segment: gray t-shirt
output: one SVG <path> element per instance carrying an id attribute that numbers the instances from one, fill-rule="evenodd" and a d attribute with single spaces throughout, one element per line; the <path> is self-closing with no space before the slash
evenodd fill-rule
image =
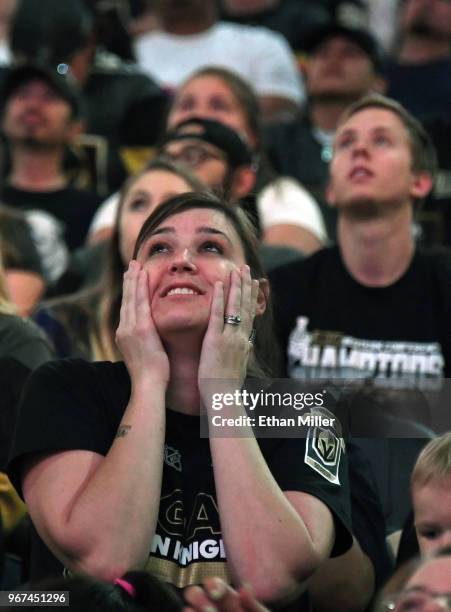
<path id="1" fill-rule="evenodd" d="M 44 334 L 35 323 L 29 320 L 15 315 L 0 313 L 0 357 L 12 357 L 29 368 L 33 369 L 45 362 L 53 358 L 52 350 Z"/>

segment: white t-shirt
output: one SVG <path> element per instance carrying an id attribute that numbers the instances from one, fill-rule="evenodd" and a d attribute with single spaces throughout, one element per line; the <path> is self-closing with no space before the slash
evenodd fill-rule
<path id="1" fill-rule="evenodd" d="M 11 53 L 10 48 L 8 44 L 5 40 L 1 40 L 3 41 L 0 41 L 0 66 L 6 66 L 11 64 Z"/>
<path id="2" fill-rule="evenodd" d="M 223 22 L 218 22 L 206 31 L 195 35 L 175 35 L 160 31 L 152 31 L 138 38 L 135 44 L 136 57 L 141 68 L 166 88 L 175 89 L 195 71 L 207 66 L 217 65 L 236 72 L 251 84 L 260 96 L 279 96 L 300 104 L 305 100 L 305 94 L 300 74 L 293 53 L 282 35 L 263 27 L 255 27 Z"/>
<path id="3" fill-rule="evenodd" d="M 304 228 L 312 233 L 319 241 L 326 243 L 328 238 L 323 216 L 317 202 L 305 188 L 295 179 L 287 177 L 279 177 L 262 189 L 257 198 L 257 205 L 261 226 L 263 230 L 279 224 L 288 224 Z"/>
<path id="4" fill-rule="evenodd" d="M 290 224 L 301 227 L 310 231 L 322 242 L 327 242 L 327 233 L 321 211 L 318 204 L 305 188 L 297 180 L 286 177 L 279 177 L 264 188 L 257 196 L 257 205 L 261 226 L 263 230 L 278 224 Z M 119 203 L 119 194 L 115 193 L 103 202 L 94 215 L 89 231 L 90 235 L 102 229 L 114 227 Z"/>
<path id="5" fill-rule="evenodd" d="M 52 215 L 45 211 L 35 209 L 25 211 L 26 218 L 31 228 L 34 241 L 38 252 L 40 256 L 44 276 L 48 282 L 55 282 L 63 273 L 67 268 L 69 261 L 69 252 L 66 244 L 64 240 L 64 228 L 62 223 Z"/>
<path id="6" fill-rule="evenodd" d="M 92 219 L 88 233 L 88 237 L 93 235 L 98 231 L 114 227 L 119 205 L 120 195 L 118 191 L 107 198 L 97 209 Z"/>

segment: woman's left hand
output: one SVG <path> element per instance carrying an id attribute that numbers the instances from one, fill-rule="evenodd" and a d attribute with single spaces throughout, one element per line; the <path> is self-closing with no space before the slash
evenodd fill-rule
<path id="1" fill-rule="evenodd" d="M 183 609 L 183 612 L 205 612 L 205 610 L 211 610 L 217 612 L 269 612 L 269 610 L 257 601 L 251 591 L 249 585 L 236 590 L 217 577 L 211 577 L 204 580 L 203 586 L 195 586 L 185 589 L 184 595 L 188 606 Z"/>
<path id="2" fill-rule="evenodd" d="M 198 374 L 199 388 L 202 399 L 207 399 L 203 396 L 211 391 L 208 382 L 220 379 L 240 384 L 244 381 L 249 356 L 252 346 L 249 340 L 252 330 L 256 310 L 259 287 L 259 281 L 251 278 L 249 266 L 245 265 L 239 270 L 231 271 L 230 289 L 226 299 L 222 282 L 216 282 L 211 307 L 209 323 L 202 345 Z M 241 320 L 238 324 L 225 323 L 226 315 L 239 316 Z"/>

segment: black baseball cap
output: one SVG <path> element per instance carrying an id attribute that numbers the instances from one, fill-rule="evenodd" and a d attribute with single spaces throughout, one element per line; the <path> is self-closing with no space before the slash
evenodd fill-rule
<path id="1" fill-rule="evenodd" d="M 311 54 L 326 40 L 335 36 L 341 36 L 351 40 L 363 50 L 369 58 L 377 74 L 384 74 L 385 61 L 382 49 L 377 41 L 368 30 L 344 25 L 338 22 L 331 22 L 311 31 L 304 41 L 303 47 L 307 53 Z"/>
<path id="2" fill-rule="evenodd" d="M 168 132 L 166 134 L 160 144 L 159 148 L 163 149 L 168 143 L 176 141 L 192 139 L 204 141 L 220 149 L 225 155 L 229 164 L 233 168 L 237 168 L 243 165 L 249 165 L 253 163 L 253 153 L 243 138 L 235 131 L 222 123 L 215 120 L 193 117 L 178 124 Z"/>
<path id="3" fill-rule="evenodd" d="M 75 118 L 79 118 L 83 113 L 83 106 L 81 93 L 74 77 L 70 74 L 70 70 L 67 64 L 60 64 L 56 67 L 52 67 L 39 64 L 25 63 L 11 68 L 5 78 L 1 93 L 3 107 L 17 88 L 27 82 L 35 78 L 43 80 L 58 92 L 62 98 L 66 100 L 70 105 Z"/>
<path id="4" fill-rule="evenodd" d="M 36 62 L 52 65 L 70 62 L 73 55 L 80 49 L 85 47 L 94 29 L 94 21 L 92 13 L 87 7 L 83 0 L 20 0 L 11 25 L 10 38 L 10 46 L 14 57 L 21 61 Z"/>

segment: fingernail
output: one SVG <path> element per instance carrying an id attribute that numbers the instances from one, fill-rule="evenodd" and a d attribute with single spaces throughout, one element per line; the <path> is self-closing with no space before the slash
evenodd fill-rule
<path id="1" fill-rule="evenodd" d="M 249 594 L 253 595 L 253 590 L 252 585 L 248 582 L 244 582 L 242 586 Z"/>
<path id="2" fill-rule="evenodd" d="M 220 584 L 217 584 L 214 588 L 209 590 L 209 594 L 211 598 L 217 601 L 224 597 L 226 591 L 224 585 Z"/>
<path id="3" fill-rule="evenodd" d="M 217 608 L 213 606 L 207 606 L 203 608 L 204 612 L 218 612 Z"/>

